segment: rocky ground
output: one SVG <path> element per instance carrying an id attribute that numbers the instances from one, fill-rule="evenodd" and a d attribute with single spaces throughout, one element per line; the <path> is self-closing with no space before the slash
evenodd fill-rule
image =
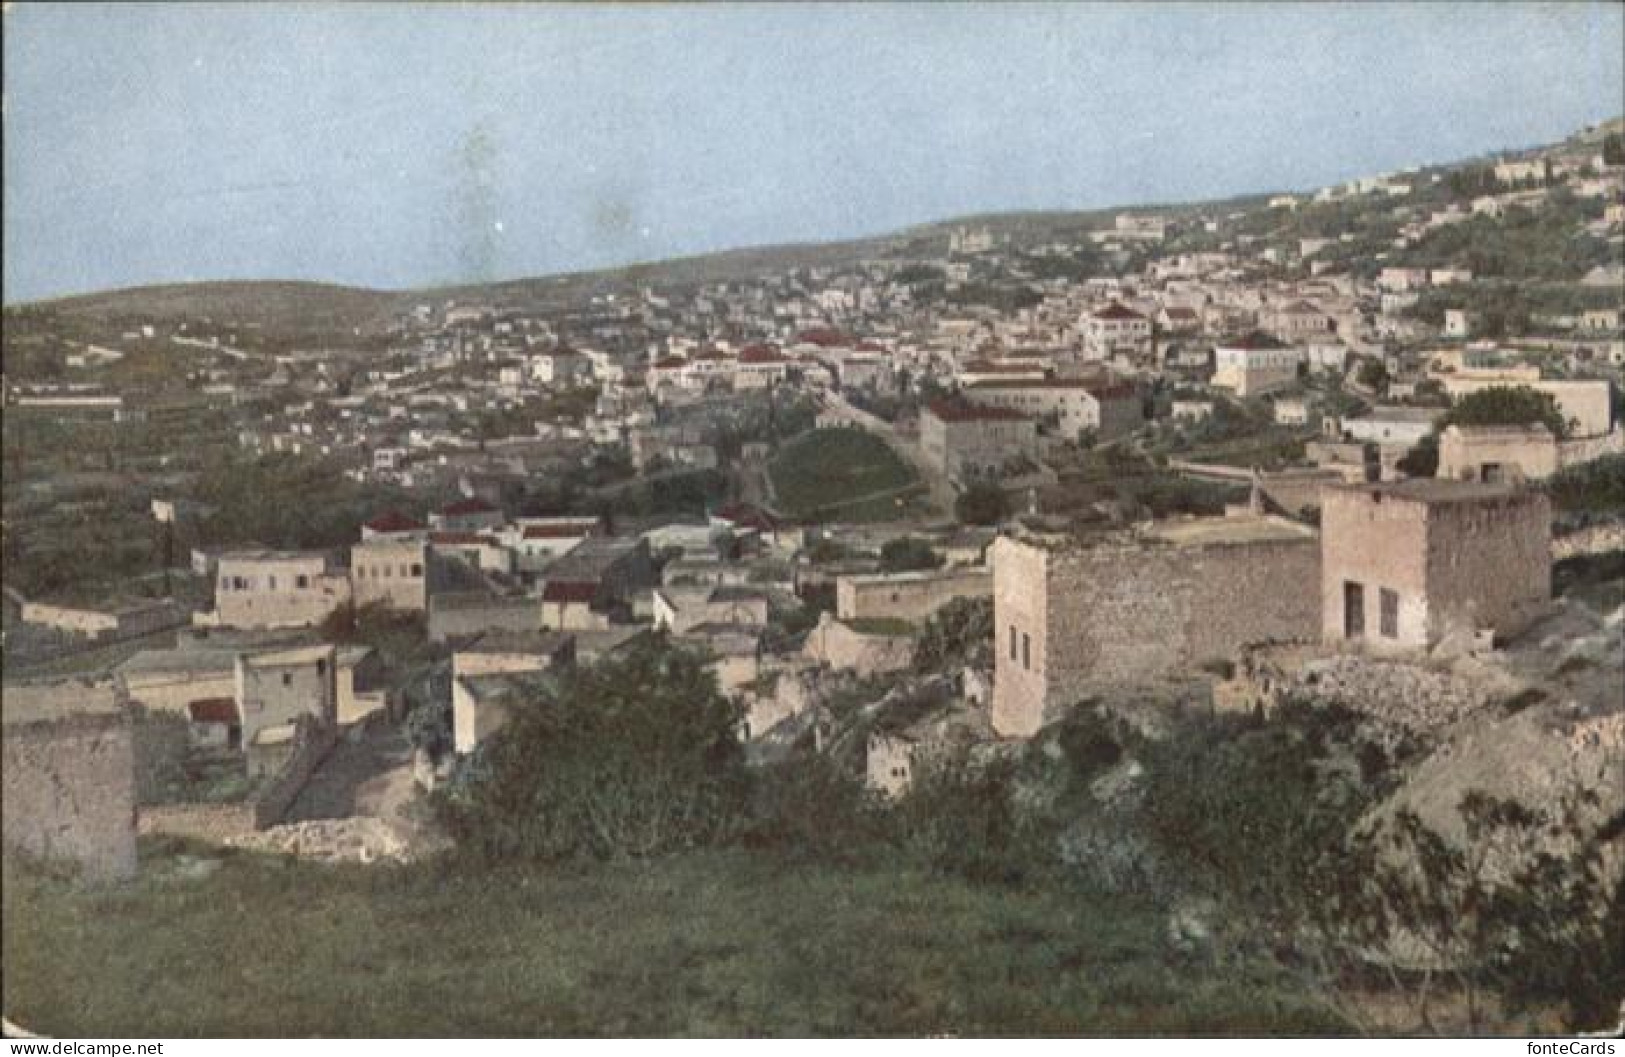
<path id="1" fill-rule="evenodd" d="M 378 716 L 348 730 L 291 807 L 284 823 L 234 840 L 236 847 L 298 856 L 319 861 L 364 863 L 412 861 L 445 847 L 445 839 L 436 831 L 412 774 L 412 750 L 403 732 Z"/>

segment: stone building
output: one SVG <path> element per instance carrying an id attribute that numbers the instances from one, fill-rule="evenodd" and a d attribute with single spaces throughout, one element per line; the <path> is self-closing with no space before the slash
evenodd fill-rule
<path id="1" fill-rule="evenodd" d="M 1550 507 L 1545 495 L 1511 486 L 1418 478 L 1390 484 L 1330 486 L 1322 491 L 1322 633 L 1327 643 L 1359 641 L 1374 649 L 1428 649 L 1452 633 L 1472 635 L 1490 629 L 1499 637 L 1517 633 L 1542 614 L 1550 601 Z"/>
<path id="2" fill-rule="evenodd" d="M 1290 387 L 1297 382 L 1299 365 L 1304 359 L 1302 350 L 1289 345 L 1266 333 L 1256 331 L 1243 337 L 1215 345 L 1214 353 L 1214 372 L 1210 381 L 1213 386 L 1230 390 L 1238 397 L 1245 398 L 1269 393 Z"/>
<path id="3" fill-rule="evenodd" d="M 427 608 L 427 544 L 421 540 L 394 541 L 378 539 L 352 546 L 350 568 L 353 601 L 357 607 L 378 604 L 390 609 L 408 612 L 425 612 Z"/>
<path id="4" fill-rule="evenodd" d="M 1240 516 L 1166 521 L 1131 532 L 1106 534 L 1090 539 L 1056 536 L 1004 537 L 993 545 L 995 649 L 993 728 L 1004 737 L 1029 737 L 1051 717 L 1098 687 L 1148 682 L 1193 671 L 1206 661 L 1228 661 L 1245 645 L 1266 641 L 1313 640 L 1319 633 L 1320 544 L 1313 529 L 1276 517 Z"/>
<path id="5" fill-rule="evenodd" d="M 999 473 L 1010 461 L 1021 458 L 1032 459 L 1037 453 L 1037 434 L 1035 420 L 1017 412 L 998 407 L 983 407 L 943 400 L 930 404 L 920 415 L 920 443 L 926 459 L 949 479 L 964 482 Z"/>
<path id="6" fill-rule="evenodd" d="M 256 550 L 221 553 L 216 566 L 216 610 L 208 622 L 230 628 L 267 629 L 311 626 L 321 622 L 351 599 L 350 580 L 344 571 L 333 567 L 327 555 L 319 552 L 284 552 Z"/>
<path id="7" fill-rule="evenodd" d="M 575 656 L 575 639 L 572 635 L 549 632 L 493 632 L 479 636 L 457 648 L 452 657 L 452 703 L 454 748 L 459 754 L 470 752 L 505 723 L 518 686 L 514 681 L 488 677 L 541 672 L 573 663 Z"/>
<path id="8" fill-rule="evenodd" d="M 1448 426 L 1440 437 L 1437 476 L 1444 479 L 1498 483 L 1545 479 L 1557 471 L 1559 460 L 1557 441 L 1543 424 L 1528 426 Z"/>
<path id="9" fill-rule="evenodd" d="M 923 622 L 943 606 L 957 598 L 986 598 L 991 596 L 993 587 L 991 569 L 973 566 L 938 570 L 839 576 L 836 581 L 836 615 L 842 620 L 888 618 Z"/>
<path id="10" fill-rule="evenodd" d="M 1120 382 L 1094 382 L 1057 378 L 1034 380 L 1006 380 L 980 383 L 964 387 L 961 394 L 968 402 L 980 407 L 1002 408 L 1037 420 L 1065 439 L 1074 440 L 1086 430 L 1101 439 L 1111 439 L 1132 431 L 1143 424 L 1141 402 L 1134 386 Z"/>
<path id="11" fill-rule="evenodd" d="M 330 643 L 240 656 L 235 661 L 236 699 L 242 720 L 242 743 L 248 748 L 250 773 L 281 768 L 257 766 L 258 750 L 286 745 L 294 739 L 296 723 L 304 717 L 325 728 L 337 727 L 336 650 Z M 270 752 L 280 760 L 280 752 Z"/>
<path id="12" fill-rule="evenodd" d="M 90 878 L 109 880 L 133 877 L 137 864 L 136 788 L 132 725 L 115 683 L 64 679 L 34 683 L 8 683 L 0 694 L 0 729 L 3 733 L 3 759 L 0 764 L 3 845 L 7 854 L 17 851 L 43 859 L 73 862 Z"/>

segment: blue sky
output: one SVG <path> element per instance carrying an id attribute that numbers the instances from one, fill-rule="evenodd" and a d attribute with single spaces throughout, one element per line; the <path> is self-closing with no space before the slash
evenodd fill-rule
<path id="1" fill-rule="evenodd" d="M 748 245 L 857 236 L 972 212 L 1101 206 L 1314 187 L 1348 177 L 1552 140 L 1625 109 L 1625 9 L 1611 4 L 1212 4 L 1121 6 L 1108 4 L 791 6 L 131 5 L 10 5 L 5 15 L 4 295 L 6 302 L 150 282 L 213 279 L 311 279 L 390 288 L 560 272 Z"/>

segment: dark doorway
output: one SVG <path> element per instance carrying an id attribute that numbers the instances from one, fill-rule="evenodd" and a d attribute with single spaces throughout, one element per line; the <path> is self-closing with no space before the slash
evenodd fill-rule
<path id="1" fill-rule="evenodd" d="M 1345 581 L 1344 590 L 1345 638 L 1354 638 L 1364 636 L 1364 604 L 1363 585 Z"/>

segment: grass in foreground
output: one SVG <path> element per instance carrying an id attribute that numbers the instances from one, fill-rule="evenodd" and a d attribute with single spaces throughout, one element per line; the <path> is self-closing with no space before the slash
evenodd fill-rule
<path id="1" fill-rule="evenodd" d="M 275 1036 L 1141 1034 L 1319 1034 L 1348 1030 L 1333 1014 L 1274 967 L 1188 958 L 1167 944 L 1162 913 L 1135 902 L 973 885 L 897 867 L 858 869 L 792 865 L 745 852 L 706 853 L 638 865 L 475 871 L 430 864 L 404 868 L 330 867 L 245 853 L 197 852 L 222 861 L 212 876 L 187 877 L 173 843 L 144 846 L 142 878 L 126 887 L 99 891 L 8 866 L 4 897 L 4 1007 L 9 1017 L 34 1031 L 59 1036 Z"/>

